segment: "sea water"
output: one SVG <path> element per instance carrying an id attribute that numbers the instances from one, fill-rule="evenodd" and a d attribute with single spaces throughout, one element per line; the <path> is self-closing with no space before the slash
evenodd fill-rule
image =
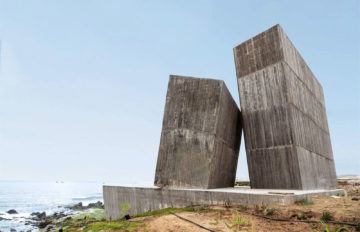
<path id="1" fill-rule="evenodd" d="M 81 202 L 85 205 L 92 202 L 103 201 L 102 192 L 102 183 L 90 182 L 36 182 L 14 181 L 0 181 L 0 231 L 5 232 L 10 231 L 12 227 L 18 231 L 29 231 L 27 230 L 37 231 L 37 229 L 30 225 L 25 225 L 32 212 L 46 212 L 47 215 L 57 212 L 68 211 L 64 206 L 72 205 Z M 15 209 L 19 214 L 7 214 L 6 212 L 11 209 Z"/>

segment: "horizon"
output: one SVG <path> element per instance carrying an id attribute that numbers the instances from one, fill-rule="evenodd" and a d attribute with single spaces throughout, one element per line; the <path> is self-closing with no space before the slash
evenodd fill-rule
<path id="1" fill-rule="evenodd" d="M 0 0 L 0 181 L 127 182 L 153 182 L 160 138 L 168 77 L 172 74 L 219 79 L 224 81 L 232 96 L 239 107 L 239 97 L 232 48 L 276 24 L 280 24 L 313 72 L 323 88 L 337 176 L 360 175 L 359 143 L 360 133 L 360 26 L 357 22 L 360 15 L 360 2 L 353 0 L 342 4 L 336 1 L 319 2 L 303 1 L 296 2 L 230 1 L 225 4 L 210 1 L 184 2 L 109 1 L 105 2 L 72 1 L 52 2 L 39 1 L 17 2 Z M 244 142 L 242 134 L 236 180 L 249 180 L 248 175 Z"/>

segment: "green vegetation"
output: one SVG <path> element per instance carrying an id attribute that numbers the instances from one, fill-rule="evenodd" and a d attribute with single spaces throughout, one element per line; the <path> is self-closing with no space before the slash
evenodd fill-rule
<path id="1" fill-rule="evenodd" d="M 254 209 L 256 213 L 259 213 L 265 215 L 265 216 L 269 216 L 274 215 L 274 214 L 276 211 L 276 209 L 267 205 L 263 205 L 259 206 L 260 205 L 255 205 Z"/>
<path id="2" fill-rule="evenodd" d="M 238 215 L 234 216 L 232 220 L 232 224 L 236 226 L 247 226 L 251 224 L 248 220 L 243 218 Z"/>
<path id="3" fill-rule="evenodd" d="M 248 181 L 235 181 L 235 186 L 250 186 L 250 182 Z"/>
<path id="4" fill-rule="evenodd" d="M 337 193 L 336 196 L 343 197 L 346 195 L 343 193 Z"/>
<path id="5" fill-rule="evenodd" d="M 72 217 L 68 217 L 63 220 L 57 224 L 57 228 L 63 228 L 64 232 L 86 231 L 88 232 L 111 231 L 126 231 L 133 232 L 144 224 L 141 222 L 132 222 L 123 220 L 111 221 L 106 221 L 105 219 L 104 210 L 99 209 L 88 212 L 79 214 Z"/>
<path id="6" fill-rule="evenodd" d="M 307 218 L 304 212 L 299 212 L 299 214 L 298 212 L 296 216 L 298 220 L 303 220 L 307 219 Z"/>
<path id="7" fill-rule="evenodd" d="M 333 220 L 333 217 L 331 213 L 327 211 L 323 212 L 321 219 L 321 221 L 325 222 L 325 223 Z"/>
<path id="8" fill-rule="evenodd" d="M 157 216 L 168 215 L 168 214 L 184 212 L 195 212 L 202 211 L 208 208 L 204 207 L 187 207 L 185 208 L 168 208 L 152 211 L 143 213 L 133 216 L 134 217 L 140 217 Z"/>
<path id="9" fill-rule="evenodd" d="M 306 198 L 295 202 L 295 204 L 305 206 L 309 205 L 313 205 L 314 203 L 311 198 Z"/>
<path id="10" fill-rule="evenodd" d="M 128 203 L 124 203 L 120 205 L 119 206 L 119 218 L 122 218 L 129 213 L 130 208 L 131 210 L 131 205 Z"/>
<path id="11" fill-rule="evenodd" d="M 360 223 L 358 223 L 355 228 L 357 230 L 355 231 L 360 231 Z"/>
<path id="12" fill-rule="evenodd" d="M 263 214 L 266 216 L 269 216 L 274 215 L 274 214 L 276 210 L 275 208 L 267 207 L 263 210 Z"/>
<path id="13" fill-rule="evenodd" d="M 84 222 L 77 224 L 78 223 L 73 223 L 67 226 L 64 226 L 63 229 L 64 232 L 69 232 L 84 231 L 90 232 L 111 231 L 127 231 L 131 232 L 134 231 L 139 228 L 142 224 L 142 222 L 138 222 L 118 221 L 97 221 L 99 222 L 94 222 L 84 223 Z"/>
<path id="14" fill-rule="evenodd" d="M 63 227 L 63 231 L 66 232 L 84 231 L 89 232 L 112 231 L 135 231 L 140 228 L 145 224 L 140 221 L 127 221 L 123 219 L 114 221 L 106 221 L 105 218 L 104 210 L 100 209 L 96 209 L 89 212 L 79 214 L 72 217 L 68 217 L 63 220 L 56 225 L 58 229 Z M 172 213 L 189 212 L 197 212 L 201 211 L 208 210 L 208 207 L 201 207 L 174 208 L 168 208 L 139 214 L 133 217 L 133 218 L 153 216 L 158 216 L 167 215 Z M 125 215 L 131 207 L 127 204 L 123 204 L 125 205 L 119 206 L 121 215 Z"/>
<path id="15" fill-rule="evenodd" d="M 104 220 L 105 218 L 105 211 L 102 209 L 95 209 L 88 212 L 86 212 L 79 214 L 73 216 L 72 219 L 75 220 L 91 219 L 94 220 Z"/>
<path id="16" fill-rule="evenodd" d="M 323 222 L 320 223 L 324 226 L 324 230 L 322 231 L 327 232 L 346 232 L 350 231 L 348 229 L 344 227 L 339 227 L 335 226 L 333 227 L 329 227 L 331 226 Z"/>
<path id="17" fill-rule="evenodd" d="M 225 225 L 229 228 L 234 228 L 235 226 L 236 230 L 236 231 L 240 229 L 241 227 L 250 226 L 251 224 L 251 222 L 245 218 L 244 218 L 239 215 L 234 215 L 231 220 L 230 222 L 230 226 L 229 224 L 225 222 Z"/>
<path id="18" fill-rule="evenodd" d="M 239 205 L 238 207 L 240 211 L 244 211 L 248 210 L 248 206 L 244 205 Z"/>

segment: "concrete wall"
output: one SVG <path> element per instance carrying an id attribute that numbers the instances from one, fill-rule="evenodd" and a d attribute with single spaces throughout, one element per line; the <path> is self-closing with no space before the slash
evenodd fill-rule
<path id="1" fill-rule="evenodd" d="M 107 218 L 114 220 L 124 216 L 119 213 L 134 215 L 155 210 L 172 207 L 172 208 L 202 205 L 229 205 L 233 206 L 242 205 L 266 205 L 275 203 L 280 204 L 291 204 L 298 200 L 304 199 L 308 197 L 319 195 L 327 195 L 344 194 L 344 190 L 320 191 L 301 191 L 297 192 L 291 191 L 287 191 L 256 190 L 240 188 L 210 189 L 212 190 L 192 189 L 162 189 L 154 187 L 145 188 L 113 186 L 103 186 L 105 211 Z"/>
<path id="2" fill-rule="evenodd" d="M 336 187 L 336 175 L 331 145 L 322 87 L 280 26 L 277 25 L 234 48 L 234 53 L 243 121 L 245 142 L 251 185 L 254 188 L 316 189 L 327 189 Z"/>
<path id="3" fill-rule="evenodd" d="M 160 144 L 155 177 L 155 185 L 163 187 L 170 186 L 193 188 L 208 188 L 229 187 L 234 185 L 240 143 L 241 129 L 240 111 L 231 96 L 223 81 L 210 79 L 175 76 L 170 76 L 166 100 Z"/>

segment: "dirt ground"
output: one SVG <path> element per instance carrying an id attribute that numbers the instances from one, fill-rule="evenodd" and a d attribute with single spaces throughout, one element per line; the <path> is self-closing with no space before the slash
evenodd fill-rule
<path id="1" fill-rule="evenodd" d="M 174 231 L 178 232 L 213 231 L 256 231 L 260 232 L 277 231 L 281 232 L 286 231 L 324 231 L 324 225 L 319 222 L 323 217 L 324 212 L 328 212 L 327 215 L 332 217 L 332 221 L 346 222 L 352 224 L 360 224 L 360 202 L 353 199 L 360 195 L 360 183 L 356 184 L 350 183 L 340 183 L 340 187 L 348 191 L 348 196 L 320 197 L 315 197 L 306 202 L 302 202 L 288 206 L 273 205 L 267 206 L 233 207 L 211 207 L 194 212 L 184 212 L 156 217 L 143 218 L 145 226 L 144 231 L 165 232 Z M 344 227 L 349 231 L 357 231 L 355 226 L 343 225 L 335 225 L 328 223 L 331 229 Z M 311 223 L 306 223 L 310 221 L 314 221 Z"/>

